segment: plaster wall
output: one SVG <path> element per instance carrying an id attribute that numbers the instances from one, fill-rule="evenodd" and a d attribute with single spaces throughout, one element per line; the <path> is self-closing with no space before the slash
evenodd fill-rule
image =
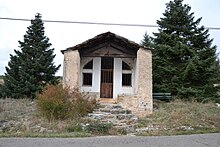
<path id="1" fill-rule="evenodd" d="M 82 57 L 81 61 L 80 74 L 80 88 L 81 92 L 89 92 L 96 93 L 96 95 L 98 95 L 97 93 L 100 93 L 100 78 L 101 74 L 100 69 L 101 71 L 101 58 L 99 57 L 92 58 L 90 57 Z M 92 73 L 92 86 L 85 86 L 82 84 L 83 79 L 82 74 L 83 76 L 83 72 L 90 72 Z M 90 61 L 93 60 L 93 69 L 90 71 L 91 70 L 87 70 L 83 69 L 84 65 L 88 63 Z"/>
<path id="2" fill-rule="evenodd" d="M 133 113 L 140 117 L 143 117 L 147 115 L 152 113 L 153 109 L 152 89 L 152 54 L 150 50 L 145 50 L 147 49 L 140 48 L 137 53 L 137 57 L 135 75 L 136 79 L 135 80 L 135 95 L 127 96 L 123 96 L 119 97 L 119 100 L 118 100 L 122 106 L 131 110 L 132 112 Z"/>
<path id="3" fill-rule="evenodd" d="M 141 117 L 145 116 L 152 113 L 153 109 L 152 88 L 152 55 L 151 51 L 141 48 L 137 52 L 137 59 L 129 58 L 114 58 L 113 84 L 113 98 L 117 100 L 122 106 L 131 110 L 135 114 Z M 67 86 L 71 88 L 78 87 L 80 88 L 81 92 L 88 92 L 96 98 L 100 98 L 101 62 L 101 57 L 80 57 L 78 50 L 74 50 L 72 51 L 68 51 L 64 52 L 64 63 L 63 82 L 64 86 Z M 130 67 L 132 67 L 131 71 L 132 75 L 132 86 L 122 86 L 122 61 L 126 62 Z M 92 72 L 92 86 L 82 86 L 82 72 Z M 93 69 L 89 70 L 83 70 L 83 66 L 93 59 Z"/>
<path id="4" fill-rule="evenodd" d="M 119 97 L 117 96 L 124 95 L 134 95 L 135 93 L 134 86 L 135 88 L 135 75 L 134 68 L 135 70 L 134 65 L 135 65 L 134 63 L 134 59 L 126 58 L 115 58 L 114 61 L 114 76 L 113 87 L 114 85 L 113 92 L 113 98 L 116 99 Z M 131 72 L 132 75 L 132 85 L 130 86 L 122 86 L 122 61 L 126 62 L 131 68 L 131 71 L 130 70 L 129 73 Z"/>
<path id="5" fill-rule="evenodd" d="M 64 62 L 63 66 L 64 64 L 63 75 L 63 85 L 69 87 L 70 89 L 77 88 L 79 87 L 79 83 L 80 69 L 80 58 L 78 50 L 73 50 L 75 51 L 68 51 L 64 52 Z"/>

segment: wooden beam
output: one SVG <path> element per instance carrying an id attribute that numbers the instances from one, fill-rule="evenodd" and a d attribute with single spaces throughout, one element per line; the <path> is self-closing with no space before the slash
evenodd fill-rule
<path id="1" fill-rule="evenodd" d="M 135 56 L 136 56 L 137 51 L 132 49 L 130 49 L 130 50 L 124 47 L 122 47 L 114 43 L 109 42 L 105 42 L 105 43 L 100 44 L 91 48 L 83 49 L 84 50 L 79 50 L 81 56 L 87 56 L 89 54 L 93 54 L 94 51 L 95 53 L 95 51 L 100 49 L 103 48 L 108 49 L 106 50 L 111 50 L 111 48 L 112 48 L 121 52 L 128 55 Z"/>
<path id="2" fill-rule="evenodd" d="M 136 56 L 131 55 L 117 54 L 110 54 L 106 55 L 96 54 L 92 54 L 88 55 L 83 55 L 80 57 L 107 57 L 120 58 L 136 58 Z"/>

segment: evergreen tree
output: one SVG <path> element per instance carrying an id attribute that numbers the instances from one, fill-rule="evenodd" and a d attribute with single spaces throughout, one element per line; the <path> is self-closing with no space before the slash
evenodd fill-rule
<path id="1" fill-rule="evenodd" d="M 14 50 L 15 55 L 10 55 L 10 60 L 6 68 L 4 89 L 7 97 L 19 98 L 26 97 L 31 98 L 35 98 L 35 94 L 39 91 L 48 83 L 54 83 L 58 82 L 58 78 L 55 77 L 55 74 L 61 66 L 55 66 L 53 60 L 55 56 L 53 53 L 55 49 L 50 49 L 51 43 L 49 43 L 49 38 L 45 36 L 44 28 L 43 23 L 41 19 L 41 14 L 37 13 L 34 20 L 31 20 L 31 26 L 28 27 L 23 41 L 18 41 L 20 45 L 19 48 L 22 50 Z"/>
<path id="2" fill-rule="evenodd" d="M 146 32 L 143 37 L 145 38 L 141 41 L 141 44 L 145 47 L 149 47 L 153 48 L 153 44 L 152 37 L 151 37 L 146 33 L 148 32 Z"/>
<path id="3" fill-rule="evenodd" d="M 162 14 L 165 16 L 156 22 L 159 26 L 159 33 L 154 33 L 154 37 L 153 41 L 155 46 L 153 53 L 153 72 L 154 88 L 154 92 L 171 92 L 172 94 L 182 98 L 196 98 L 197 100 L 204 101 L 207 99 L 216 99 L 217 95 L 218 87 L 214 87 L 214 84 L 218 83 L 219 79 L 219 62 L 216 53 L 216 46 L 212 46 L 213 39 L 209 39 L 209 35 L 208 30 L 203 27 L 205 26 L 199 26 L 200 22 L 202 18 L 194 20 L 194 13 L 191 13 L 191 8 L 188 4 L 183 4 L 183 0 L 175 0 L 169 2 L 166 6 L 165 13 Z"/>

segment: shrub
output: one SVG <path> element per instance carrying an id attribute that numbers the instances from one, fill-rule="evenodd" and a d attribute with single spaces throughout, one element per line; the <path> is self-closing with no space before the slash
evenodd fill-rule
<path id="1" fill-rule="evenodd" d="M 72 95 L 73 97 L 71 103 L 72 105 L 71 110 L 75 118 L 79 118 L 84 116 L 91 112 L 92 112 L 96 105 L 96 101 L 93 99 L 94 100 L 90 100 L 86 95 L 82 95 L 77 89 L 75 90 L 74 90 Z"/>
<path id="2" fill-rule="evenodd" d="M 68 100 L 69 96 L 70 98 L 69 90 L 66 88 L 65 90 L 60 84 L 58 85 L 49 85 L 45 87 L 41 93 L 37 94 L 37 104 L 40 111 L 42 115 L 46 117 L 50 121 L 54 119 L 65 119 L 69 117 L 70 113 L 70 107 L 71 103 Z"/>
<path id="3" fill-rule="evenodd" d="M 83 116 L 94 110 L 95 104 L 95 100 L 89 100 L 86 96 L 81 94 L 78 89 L 75 89 L 71 91 L 70 92 L 69 88 L 63 88 L 61 84 L 57 85 L 49 85 L 45 87 L 41 93 L 37 94 L 37 104 L 40 111 L 49 121 L 56 119 L 60 119 L 61 120 L 69 118 L 78 118 Z"/>

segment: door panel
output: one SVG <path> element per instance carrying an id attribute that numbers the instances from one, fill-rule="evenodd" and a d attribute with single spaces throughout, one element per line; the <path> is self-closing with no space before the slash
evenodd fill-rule
<path id="1" fill-rule="evenodd" d="M 111 69 L 102 69 L 101 74 L 101 98 L 112 98 L 113 96 L 113 70 Z"/>
<path id="2" fill-rule="evenodd" d="M 101 86 L 101 98 L 112 98 L 112 89 L 113 91 L 112 87 L 112 83 L 102 83 Z"/>
<path id="3" fill-rule="evenodd" d="M 101 65 L 102 63 L 101 72 L 101 82 L 100 97 L 103 98 L 113 98 L 113 58 L 102 58 L 102 60 Z"/>

